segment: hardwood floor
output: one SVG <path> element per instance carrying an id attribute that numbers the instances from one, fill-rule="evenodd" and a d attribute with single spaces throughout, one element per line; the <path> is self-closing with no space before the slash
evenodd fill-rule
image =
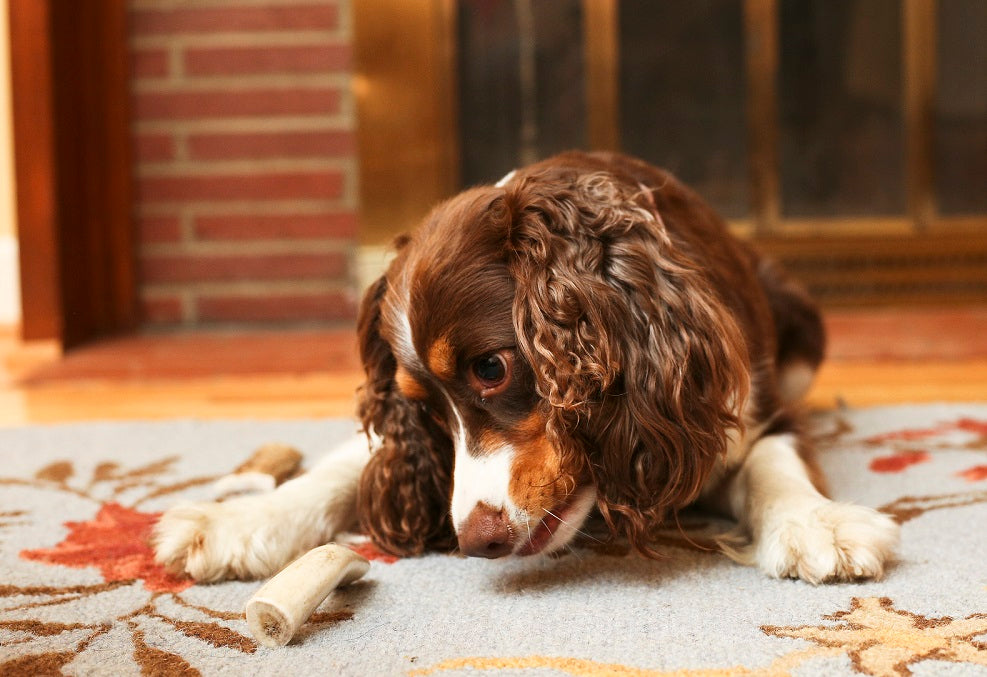
<path id="1" fill-rule="evenodd" d="M 0 330 L 0 425 L 89 420 L 196 418 L 298 418 L 354 415 L 354 393 L 362 378 L 353 331 L 214 333 L 133 336 L 101 342 L 62 356 L 53 344 L 19 344 L 12 329 Z M 987 310 L 987 306 L 944 310 L 912 309 L 833 311 L 826 316 L 830 339 L 829 356 L 808 399 L 811 407 L 830 408 L 842 402 L 851 406 L 934 401 L 987 401 Z"/>

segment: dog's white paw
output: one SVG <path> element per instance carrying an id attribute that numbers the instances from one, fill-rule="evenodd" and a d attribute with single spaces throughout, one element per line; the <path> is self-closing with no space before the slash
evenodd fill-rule
<path id="1" fill-rule="evenodd" d="M 807 512 L 795 511 L 781 515 L 762 531 L 753 546 L 756 563 L 765 572 L 776 577 L 799 578 L 814 584 L 829 581 L 845 581 L 861 579 L 878 579 L 883 575 L 885 565 L 891 558 L 898 541 L 899 527 L 891 518 L 870 508 L 843 503 L 827 502 Z"/>
<path id="2" fill-rule="evenodd" d="M 171 571 L 186 574 L 201 582 L 212 582 L 230 578 L 249 579 L 265 577 L 274 573 L 290 559 L 294 552 L 285 554 L 278 545 L 283 540 L 271 535 L 271 514 L 259 509 L 253 496 L 220 503 L 193 503 L 179 505 L 164 512 L 153 532 L 152 541 L 157 561 Z M 281 527 L 290 529 L 290 524 Z"/>
<path id="3" fill-rule="evenodd" d="M 813 583 L 882 578 L 886 564 L 892 557 L 899 538 L 899 526 L 888 516 L 866 507 L 828 501 L 811 506 L 776 506 L 771 517 L 761 525 L 753 542 L 736 531 L 717 540 L 724 552 L 738 562 L 757 566 L 769 575 L 780 578 L 798 578 Z"/>

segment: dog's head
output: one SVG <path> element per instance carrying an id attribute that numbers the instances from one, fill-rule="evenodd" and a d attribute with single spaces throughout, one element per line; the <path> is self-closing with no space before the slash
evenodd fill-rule
<path id="1" fill-rule="evenodd" d="M 361 352 L 368 379 L 361 391 L 360 415 L 366 428 L 381 438 L 360 485 L 360 509 L 364 527 L 384 549 L 403 554 L 458 545 L 466 555 L 493 557 L 553 551 L 567 544 L 595 505 L 613 530 L 647 552 L 650 531 L 668 512 L 694 500 L 737 419 L 738 409 L 746 394 L 746 353 L 738 329 L 689 253 L 670 236 L 649 189 L 606 172 L 545 164 L 505 184 L 471 189 L 437 207 L 414 236 L 400 240 L 394 263 L 365 295 L 359 325 Z"/>

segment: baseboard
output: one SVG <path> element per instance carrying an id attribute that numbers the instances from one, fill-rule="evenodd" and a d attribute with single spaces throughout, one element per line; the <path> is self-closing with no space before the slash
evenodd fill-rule
<path id="1" fill-rule="evenodd" d="M 16 325 L 20 323 L 21 317 L 19 278 L 18 248 L 16 239 L 10 235 L 0 235 L 0 325 Z"/>

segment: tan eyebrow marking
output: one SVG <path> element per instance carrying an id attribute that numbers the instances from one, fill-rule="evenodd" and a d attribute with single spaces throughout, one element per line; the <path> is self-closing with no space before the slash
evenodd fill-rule
<path id="1" fill-rule="evenodd" d="M 422 384 L 409 372 L 402 366 L 398 366 L 394 378 L 398 389 L 405 397 L 415 400 L 425 400 L 427 397 L 427 392 Z"/>
<path id="2" fill-rule="evenodd" d="M 431 371 L 444 380 L 450 380 L 455 376 L 456 368 L 453 348 L 446 337 L 441 337 L 433 342 L 428 352 L 428 364 Z"/>

